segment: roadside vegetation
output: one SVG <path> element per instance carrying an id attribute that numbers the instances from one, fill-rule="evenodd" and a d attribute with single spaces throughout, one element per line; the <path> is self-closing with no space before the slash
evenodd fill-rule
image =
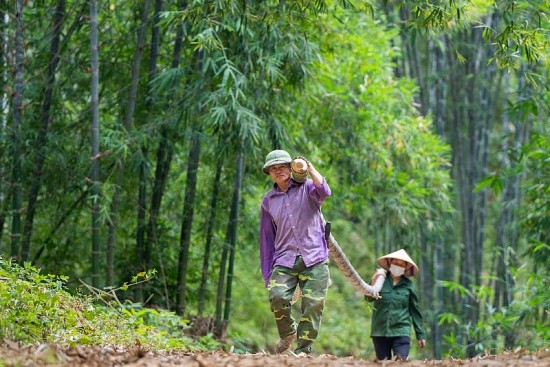
<path id="1" fill-rule="evenodd" d="M 208 335 L 197 339 L 185 334 L 189 327 L 189 321 L 169 311 L 160 309 L 144 308 L 134 303 L 118 301 L 116 294 L 125 291 L 131 284 L 101 294 L 101 299 L 82 293 L 72 294 L 65 289 L 66 277 L 51 274 L 45 275 L 30 265 L 20 266 L 10 261 L 0 258 L 0 333 L 0 340 L 17 342 L 22 344 L 51 343 L 61 347 L 88 346 L 111 346 L 125 348 L 132 348 L 138 346 L 145 349 L 164 350 L 203 351 L 220 348 L 221 344 Z"/>

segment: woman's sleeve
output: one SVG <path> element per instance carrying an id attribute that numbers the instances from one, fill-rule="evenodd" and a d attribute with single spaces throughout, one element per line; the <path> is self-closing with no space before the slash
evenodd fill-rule
<path id="1" fill-rule="evenodd" d="M 382 288 L 387 275 L 387 272 L 383 269 L 381 268 L 376 270 L 371 279 L 371 283 L 374 289 L 375 294 L 380 292 Z"/>
<path id="2" fill-rule="evenodd" d="M 416 336 L 417 340 L 421 340 L 426 338 L 425 330 L 423 324 L 423 318 L 422 314 L 420 310 L 419 302 L 416 291 L 415 287 L 411 284 L 409 300 L 409 310 Z"/>
<path id="3" fill-rule="evenodd" d="M 374 301 L 380 297 L 379 294 L 384 284 L 387 274 L 385 270 L 383 269 L 377 269 L 377 270 L 373 275 L 371 279 L 371 282 L 373 290 L 374 295 L 365 295 L 365 300 L 369 302 L 373 302 Z"/>

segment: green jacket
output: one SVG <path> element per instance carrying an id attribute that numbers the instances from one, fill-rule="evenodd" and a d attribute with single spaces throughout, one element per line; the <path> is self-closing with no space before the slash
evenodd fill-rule
<path id="1" fill-rule="evenodd" d="M 425 333 L 422 315 L 419 308 L 419 303 L 415 288 L 411 280 L 406 277 L 402 276 L 400 281 L 394 287 L 391 276 L 388 274 L 380 292 L 381 299 L 374 299 L 365 295 L 365 299 L 370 302 L 374 302 L 374 309 L 372 317 L 371 333 L 371 337 L 378 336 L 390 337 L 399 336 L 411 336 L 411 321 L 414 328 L 417 340 L 425 339 Z"/>

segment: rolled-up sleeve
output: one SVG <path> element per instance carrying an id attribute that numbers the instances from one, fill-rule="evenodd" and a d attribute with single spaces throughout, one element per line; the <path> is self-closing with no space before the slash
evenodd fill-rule
<path id="1" fill-rule="evenodd" d="M 323 178 L 323 182 L 320 186 L 316 186 L 314 185 L 312 180 L 308 180 L 307 182 L 308 186 L 308 195 L 316 200 L 319 205 L 321 205 L 327 197 L 331 195 L 331 190 L 325 178 Z"/>

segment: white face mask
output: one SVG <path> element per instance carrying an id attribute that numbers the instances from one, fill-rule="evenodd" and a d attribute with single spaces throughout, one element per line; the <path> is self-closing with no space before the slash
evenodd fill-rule
<path id="1" fill-rule="evenodd" d="M 404 267 L 398 266 L 392 263 L 389 269 L 389 270 L 393 276 L 397 276 L 396 277 L 404 275 L 405 269 Z"/>

